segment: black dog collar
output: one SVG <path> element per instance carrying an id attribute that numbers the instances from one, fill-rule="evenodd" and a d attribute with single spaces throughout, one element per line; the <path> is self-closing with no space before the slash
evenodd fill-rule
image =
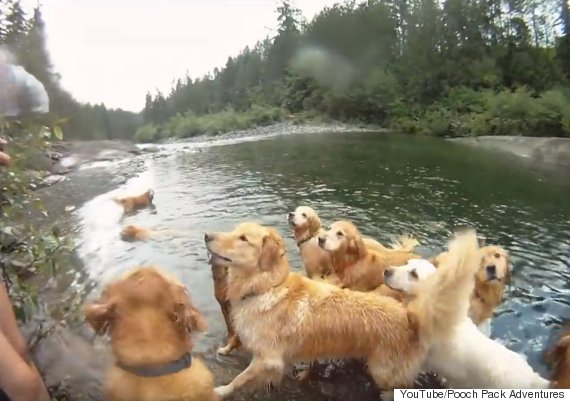
<path id="1" fill-rule="evenodd" d="M 138 367 L 126 366 L 121 364 L 117 364 L 118 367 L 124 370 L 137 376 L 146 377 L 157 377 L 177 373 L 181 371 L 190 367 L 192 363 L 192 357 L 190 353 L 187 353 L 177 360 L 172 362 L 165 365 L 157 366 L 150 366 Z"/>

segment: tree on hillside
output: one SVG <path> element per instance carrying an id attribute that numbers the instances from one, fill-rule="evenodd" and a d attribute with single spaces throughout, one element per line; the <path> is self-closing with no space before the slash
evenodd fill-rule
<path id="1" fill-rule="evenodd" d="M 273 82 L 284 77 L 287 68 L 290 61 L 298 48 L 300 37 L 300 32 L 299 28 L 300 20 L 300 10 L 294 8 L 288 0 L 284 0 L 277 9 L 278 16 L 277 20 L 279 24 L 276 37 L 274 38 L 272 46 L 268 49 L 265 75 L 268 82 Z"/>

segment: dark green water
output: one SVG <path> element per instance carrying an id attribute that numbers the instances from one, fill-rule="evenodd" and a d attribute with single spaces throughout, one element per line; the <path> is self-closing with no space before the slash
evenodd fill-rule
<path id="1" fill-rule="evenodd" d="M 505 301 L 492 323 L 492 335 L 514 350 L 526 354 L 531 364 L 545 374 L 540 355 L 550 335 L 562 319 L 570 317 L 570 186 L 532 173 L 516 165 L 511 159 L 435 139 L 371 133 L 285 135 L 264 140 L 223 144 L 193 144 L 184 152 L 177 152 L 181 145 L 165 146 L 166 157 L 149 159 L 147 172 L 129 184 L 132 194 L 151 185 L 155 191 L 156 214 L 144 211 L 119 223 L 117 210 L 107 195 L 96 198 L 81 210 L 82 227 L 80 252 L 92 279 L 98 283 L 114 277 L 119 272 L 141 263 L 154 263 L 174 273 L 186 283 L 197 305 L 208 316 L 210 330 L 198 343 L 197 350 L 210 356 L 210 361 L 223 377 L 234 373 L 245 358 L 213 358 L 213 350 L 224 340 L 225 328 L 213 292 L 211 277 L 202 238 L 205 231 L 227 230 L 242 220 L 253 220 L 277 227 L 286 239 L 291 263 L 296 270 L 300 268 L 298 253 L 286 221 L 286 213 L 299 205 L 310 205 L 318 211 L 326 224 L 341 218 L 353 219 L 364 233 L 386 243 L 398 234 L 412 233 L 421 241 L 420 254 L 430 256 L 442 250 L 452 229 L 461 225 L 475 226 L 488 243 L 503 245 L 511 252 L 515 274 Z M 130 244 L 117 240 L 120 225 L 129 223 L 184 230 L 186 235 L 164 241 Z M 293 399 L 318 399 L 313 396 Z"/>

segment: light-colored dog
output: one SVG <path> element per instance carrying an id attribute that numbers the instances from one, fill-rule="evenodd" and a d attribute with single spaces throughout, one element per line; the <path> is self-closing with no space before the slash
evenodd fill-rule
<path id="1" fill-rule="evenodd" d="M 250 384 L 264 384 L 280 381 L 286 369 L 299 362 L 330 358 L 355 358 L 365 360 L 370 374 L 381 389 L 410 388 L 419 372 L 431 344 L 450 335 L 454 326 L 467 312 L 468 298 L 474 284 L 474 275 L 478 265 L 476 256 L 478 249 L 475 233 L 463 234 L 450 244 L 450 258 L 433 277 L 423 284 L 421 296 L 406 305 L 390 298 L 367 293 L 346 290 L 290 272 L 283 239 L 275 230 L 252 223 L 242 223 L 230 232 L 210 233 L 205 235 L 206 246 L 216 264 L 228 267 L 228 281 L 227 294 L 232 306 L 231 313 L 235 329 L 244 345 L 254 355 L 250 365 L 229 384 L 215 389 L 218 394 L 225 397 Z"/>
<path id="2" fill-rule="evenodd" d="M 410 259 L 416 259 L 421 257 L 411 252 L 418 242 L 412 239 L 414 245 L 408 246 L 402 246 L 402 249 L 386 249 L 382 251 L 374 250 L 366 246 L 360 231 L 352 222 L 344 220 L 333 223 L 329 230 L 319 236 L 318 243 L 320 247 L 330 253 L 332 263 L 333 273 L 328 280 L 335 285 L 357 291 L 371 291 L 379 287 L 384 281 L 384 268 L 391 266 L 404 264 Z"/>
<path id="3" fill-rule="evenodd" d="M 117 197 L 113 198 L 113 201 L 122 206 L 126 214 L 132 214 L 137 211 L 152 206 L 154 197 L 154 191 L 150 189 L 142 194 L 135 196 L 121 197 Z"/>
<path id="4" fill-rule="evenodd" d="M 288 222 L 293 228 L 295 240 L 299 249 L 306 273 L 309 278 L 324 278 L 330 275 L 333 269 L 332 267 L 331 254 L 320 247 L 318 243 L 318 237 L 325 234 L 326 230 L 323 229 L 321 221 L 316 211 L 310 207 L 306 206 L 298 206 L 294 212 L 288 212 Z M 414 248 L 418 245 L 418 241 L 409 236 L 403 236 L 397 241 L 392 244 L 390 248 L 384 246 L 377 241 L 370 237 L 362 236 L 363 245 L 368 249 L 382 253 L 399 253 L 402 251 L 412 252 Z"/>
<path id="5" fill-rule="evenodd" d="M 490 336 L 490 321 L 496 308 L 502 303 L 506 287 L 511 282 L 512 268 L 508 252 L 502 247 L 495 245 L 488 245 L 480 248 L 480 267 L 477 272 L 475 278 L 475 287 L 471 297 L 469 315 L 473 321 L 479 328 L 483 332 Z M 432 263 L 437 267 L 446 257 L 448 253 L 444 252 L 432 259 Z"/>
<path id="6" fill-rule="evenodd" d="M 468 316 L 466 308 L 463 319 L 451 331 L 452 335 L 446 338 L 439 338 L 433 343 L 424 366 L 425 370 L 435 372 L 444 377 L 452 388 L 473 389 L 489 388 L 494 389 L 521 389 L 548 388 L 550 383 L 535 372 L 523 356 L 510 350 L 501 344 L 489 338 L 481 332 Z M 422 284 L 439 272 L 434 265 L 426 260 L 411 260 L 404 266 L 388 268 L 385 273 L 385 283 L 391 288 L 405 293 L 410 297 L 406 302 L 412 302 L 419 297 L 424 297 Z M 445 315 L 440 317 L 445 320 Z M 447 259 L 442 263 L 448 263 Z"/>
<path id="7" fill-rule="evenodd" d="M 111 401 L 216 401 L 218 398 L 214 391 L 213 375 L 200 359 L 193 358 L 190 353 L 192 349 L 191 334 L 196 331 L 204 331 L 206 327 L 205 319 L 192 304 L 185 287 L 180 283 L 152 267 L 141 267 L 135 269 L 106 287 L 100 299 L 85 307 L 85 318 L 98 334 L 110 333 L 115 363 L 108 373 L 105 385 L 107 398 Z"/>

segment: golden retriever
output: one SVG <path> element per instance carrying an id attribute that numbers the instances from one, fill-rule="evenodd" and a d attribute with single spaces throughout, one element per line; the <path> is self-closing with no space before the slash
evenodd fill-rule
<path id="1" fill-rule="evenodd" d="M 469 315 L 475 324 L 486 334 L 490 335 L 490 329 L 489 324 L 495 310 L 500 305 L 503 299 L 506 286 L 511 282 L 512 268 L 508 252 L 500 246 L 494 245 L 488 245 L 480 248 L 480 266 L 475 276 L 475 287 L 470 302 Z M 447 257 L 447 253 L 443 252 L 430 261 L 437 267 Z"/>
<path id="2" fill-rule="evenodd" d="M 333 223 L 328 231 L 318 237 L 319 246 L 330 253 L 333 271 L 328 281 L 343 288 L 359 291 L 371 291 L 379 287 L 384 281 L 384 271 L 386 267 L 404 265 L 408 260 L 420 258 L 420 256 L 416 255 L 408 248 L 386 250 L 381 252 L 367 247 L 359 230 L 352 222 L 345 220 Z"/>
<path id="3" fill-rule="evenodd" d="M 143 227 L 135 225 L 128 225 L 123 228 L 120 234 L 121 239 L 127 242 L 142 241 L 146 241 L 152 237 L 153 233 L 150 229 Z"/>
<path id="4" fill-rule="evenodd" d="M 215 393 L 213 375 L 200 359 L 190 357 L 192 347 L 191 334 L 195 331 L 204 331 L 206 327 L 205 319 L 192 304 L 185 287 L 153 267 L 139 267 L 107 286 L 103 292 L 101 298 L 85 307 L 85 319 L 99 335 L 110 333 L 115 363 L 108 373 L 105 385 L 107 399 L 111 401 L 214 401 L 218 399 Z"/>
<path id="5" fill-rule="evenodd" d="M 303 263 L 306 273 L 309 278 L 324 278 L 332 273 L 333 268 L 330 253 L 321 248 L 318 243 L 318 236 L 325 234 L 320 218 L 315 210 L 307 206 L 298 206 L 294 212 L 288 212 L 288 221 L 294 232 L 294 237 L 300 252 Z M 411 252 L 418 244 L 417 240 L 405 235 L 398 241 L 393 243 L 391 248 L 385 247 L 377 241 L 369 237 L 362 236 L 362 241 L 367 249 L 374 250 L 383 253 L 398 252 L 405 250 Z"/>
<path id="6" fill-rule="evenodd" d="M 570 389 L 570 326 L 567 326 L 554 347 L 546 353 L 545 358 L 546 361 L 553 370 L 553 375 L 552 379 L 553 383 L 553 388 L 558 389 Z"/>
<path id="7" fill-rule="evenodd" d="M 174 229 L 156 228 L 151 229 L 149 228 L 136 225 L 127 225 L 121 230 L 120 236 L 123 241 L 129 242 L 142 241 L 146 241 L 150 239 L 163 240 L 170 236 L 186 236 L 190 233 Z"/>
<path id="8" fill-rule="evenodd" d="M 114 201 L 123 207 L 125 213 L 130 214 L 134 213 L 135 211 L 149 207 L 153 205 L 154 191 L 150 189 L 142 194 L 136 196 L 132 196 L 119 198 L 113 198 Z"/>
<path id="9" fill-rule="evenodd" d="M 468 389 L 481 389 L 485 388 L 500 389 L 542 389 L 549 388 L 550 382 L 541 376 L 529 365 L 524 356 L 513 351 L 482 333 L 465 312 L 461 322 L 457 323 L 452 334 L 446 338 L 438 339 L 432 343 L 428 356 L 424 364 L 424 369 L 435 372 L 445 378 L 447 383 L 451 388 Z M 404 293 L 409 297 L 406 301 L 410 303 L 417 294 L 421 283 L 437 272 L 437 268 L 430 262 L 424 259 L 413 259 L 403 266 L 387 268 L 385 272 L 385 281 L 387 286 Z"/>
<path id="10" fill-rule="evenodd" d="M 228 267 L 227 296 L 231 303 L 231 313 L 234 327 L 244 345 L 254 355 L 250 365 L 229 384 L 216 388 L 218 395 L 225 397 L 251 383 L 266 384 L 280 381 L 286 369 L 298 362 L 329 358 L 354 358 L 366 360 L 368 370 L 379 388 L 390 391 L 396 388 L 411 388 L 431 344 L 438 338 L 448 336 L 456 323 L 467 313 L 469 295 L 472 291 L 475 271 L 478 267 L 478 244 L 474 232 L 465 233 L 450 243 L 450 258 L 438 270 L 437 274 L 422 284 L 422 295 L 407 305 L 390 298 L 368 293 L 347 290 L 294 273 L 290 273 L 284 242 L 276 230 L 253 223 L 241 223 L 232 232 L 205 233 L 205 243 L 214 263 Z"/>

